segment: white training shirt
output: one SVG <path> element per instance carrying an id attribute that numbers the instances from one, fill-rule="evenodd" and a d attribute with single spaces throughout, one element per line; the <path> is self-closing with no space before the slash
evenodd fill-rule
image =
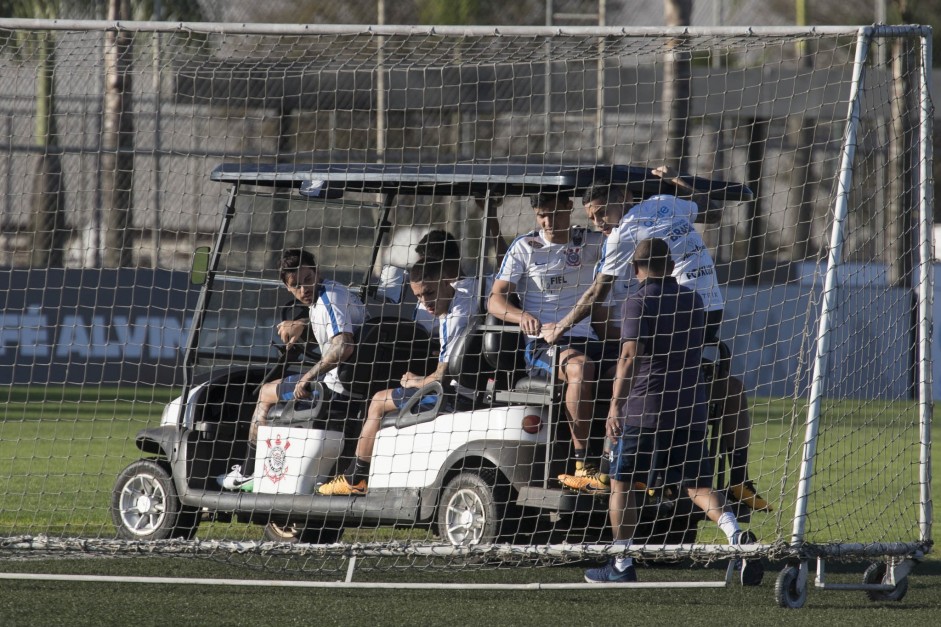
<path id="1" fill-rule="evenodd" d="M 366 315 L 365 306 L 359 296 L 341 284 L 330 280 L 324 280 L 318 287 L 314 302 L 310 308 L 310 324 L 316 340 L 323 353 L 333 337 L 342 333 L 354 333 L 360 329 L 364 323 Z M 324 385 L 335 393 L 349 395 L 349 391 L 343 386 L 338 377 L 336 367 L 324 375 Z"/>
<path id="2" fill-rule="evenodd" d="M 421 303 L 417 301 L 413 315 L 413 322 L 425 330 L 433 338 L 440 338 L 438 334 L 439 330 L 438 325 L 435 324 L 435 317 L 423 307 Z M 485 282 L 485 289 L 487 290 L 484 295 L 489 294 L 489 290 L 492 285 L 492 279 L 488 277 Z M 452 286 L 456 286 L 461 281 L 466 279 L 460 279 L 456 282 L 452 282 Z M 474 310 L 475 315 L 479 310 L 478 308 Z"/>
<path id="3" fill-rule="evenodd" d="M 479 303 L 477 295 L 477 278 L 463 278 L 452 283 L 455 292 L 447 312 L 438 317 L 438 335 L 440 343 L 439 363 L 447 362 L 451 355 L 453 347 L 457 340 L 469 327 L 473 318 L 479 311 Z M 475 397 L 475 390 L 459 385 L 456 380 L 452 382 L 458 394 L 471 398 Z"/>
<path id="4" fill-rule="evenodd" d="M 697 203 L 668 195 L 655 195 L 633 206 L 612 231 L 605 242 L 601 261 L 598 265 L 598 273 L 616 277 L 617 282 L 629 281 L 634 277 L 631 262 L 637 244 L 644 239 L 659 238 L 668 242 L 675 267 L 673 275 L 680 284 L 696 291 L 703 301 L 705 312 L 724 309 L 724 299 L 720 290 L 715 272 L 715 265 L 710 253 L 694 224 L 698 211 Z M 628 282 L 624 287 L 625 292 L 630 289 Z"/>
<path id="5" fill-rule="evenodd" d="M 603 237 L 601 233 L 590 231 L 583 227 L 571 227 L 569 241 L 563 244 L 550 243 L 544 236 L 541 229 L 530 232 L 515 239 L 508 249 L 495 279 L 510 282 L 520 297 L 523 311 L 534 316 L 542 323 L 557 323 L 575 306 L 581 296 L 592 283 L 596 264 L 600 260 Z M 598 338 L 590 326 L 590 319 L 586 318 L 572 327 L 566 335 L 575 337 Z"/>

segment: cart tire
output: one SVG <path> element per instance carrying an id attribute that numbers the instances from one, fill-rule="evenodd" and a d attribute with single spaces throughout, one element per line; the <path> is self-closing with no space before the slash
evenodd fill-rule
<path id="1" fill-rule="evenodd" d="M 906 576 L 897 581 L 894 589 L 890 591 L 885 591 L 873 590 L 867 591 L 867 595 L 870 600 L 874 602 L 900 602 L 906 594 L 908 589 L 908 577 Z M 879 584 L 884 583 L 888 570 L 886 562 L 878 562 L 870 565 L 863 574 L 863 584 Z"/>
<path id="2" fill-rule="evenodd" d="M 143 458 L 131 464 L 120 473 L 113 489 L 110 507 L 111 515 L 119 538 L 131 540 L 160 540 L 172 538 L 190 539 L 194 537 L 199 523 L 199 512 L 194 508 L 183 506 L 180 501 L 173 481 L 167 466 L 162 462 Z"/>
<path id="3" fill-rule="evenodd" d="M 775 598 L 778 605 L 783 608 L 798 609 L 802 608 L 806 602 L 807 594 L 806 586 L 800 589 L 798 585 L 799 573 L 799 568 L 795 566 L 787 566 L 780 572 L 775 585 Z"/>

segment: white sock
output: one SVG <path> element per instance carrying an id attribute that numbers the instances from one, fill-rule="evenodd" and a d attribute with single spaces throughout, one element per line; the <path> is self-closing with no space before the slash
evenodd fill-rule
<path id="1" fill-rule="evenodd" d="M 725 534 L 730 544 L 734 543 L 735 538 L 740 530 L 737 520 L 734 514 L 730 512 L 725 512 L 720 517 L 717 523 L 719 527 Z"/>
<path id="2" fill-rule="evenodd" d="M 615 559 L 614 567 L 617 571 L 622 572 L 633 565 L 633 558 L 629 556 L 620 556 Z M 630 540 L 615 540 L 613 545 L 621 547 L 626 547 L 630 545 L 632 541 Z"/>

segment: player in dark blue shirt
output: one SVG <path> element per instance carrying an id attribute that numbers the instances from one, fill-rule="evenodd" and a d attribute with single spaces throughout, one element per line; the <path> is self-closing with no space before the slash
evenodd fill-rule
<path id="1" fill-rule="evenodd" d="M 753 534 L 739 529 L 736 517 L 727 506 L 724 496 L 713 488 L 713 462 L 706 449 L 707 404 L 705 387 L 700 380 L 700 366 L 704 341 L 705 315 L 701 298 L 691 289 L 680 286 L 672 275 L 673 265 L 668 244 L 663 239 L 651 238 L 638 243 L 632 262 L 636 276 L 641 282 L 638 292 L 627 299 L 622 309 L 621 346 L 611 403 L 606 424 L 606 435 L 615 442 L 611 454 L 611 491 L 609 513 L 615 544 L 626 547 L 631 544 L 638 516 L 633 487 L 635 480 L 645 482 L 651 470 L 663 472 L 671 482 L 681 483 L 695 504 L 722 529 L 731 544 L 751 544 L 757 542 Z M 594 583 L 611 583 L 637 581 L 631 557 L 619 557 L 601 567 L 587 570 L 585 580 Z M 762 580 L 763 570 L 759 560 L 742 561 L 741 576 L 743 585 L 757 585 Z"/>

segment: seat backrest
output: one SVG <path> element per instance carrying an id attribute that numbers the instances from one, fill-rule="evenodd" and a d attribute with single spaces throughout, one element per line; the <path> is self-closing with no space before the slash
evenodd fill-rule
<path id="1" fill-rule="evenodd" d="M 486 321 L 487 326 L 507 327 L 506 330 L 488 330 L 483 333 L 483 356 L 486 363 L 498 373 L 504 375 L 509 378 L 508 386 L 526 369 L 524 356 L 525 340 L 524 335 L 515 326 L 507 325 L 492 314 L 487 314 Z"/>
<path id="2" fill-rule="evenodd" d="M 367 320 L 356 336 L 356 347 L 353 357 L 338 368 L 338 378 L 357 396 L 370 397 L 377 391 L 398 386 L 401 378 L 407 371 L 426 374 L 435 368 L 436 361 L 432 351 L 432 340 L 427 331 L 410 320 L 393 317 L 380 317 Z"/>
<path id="3" fill-rule="evenodd" d="M 485 359 L 483 353 L 483 345 L 485 333 L 480 329 L 480 321 L 479 317 L 455 340 L 448 357 L 448 376 L 457 380 L 461 386 L 480 391 L 486 390 L 488 381 L 494 376 L 494 368 Z"/>

